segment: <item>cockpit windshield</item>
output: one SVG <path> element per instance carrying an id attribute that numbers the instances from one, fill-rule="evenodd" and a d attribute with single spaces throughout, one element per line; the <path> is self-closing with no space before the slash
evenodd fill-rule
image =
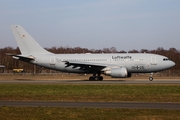
<path id="1" fill-rule="evenodd" d="M 171 59 L 165 58 L 164 57 L 163 61 L 169 61 Z"/>

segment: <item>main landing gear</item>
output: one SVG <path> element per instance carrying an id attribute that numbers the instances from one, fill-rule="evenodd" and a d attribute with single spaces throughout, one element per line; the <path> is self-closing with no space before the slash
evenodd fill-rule
<path id="1" fill-rule="evenodd" d="M 150 73 L 150 75 L 149 80 L 152 81 L 153 81 L 153 73 Z"/>
<path id="2" fill-rule="evenodd" d="M 99 72 L 97 76 L 96 73 L 94 73 L 92 74 L 94 75 L 89 77 L 89 81 L 102 81 L 103 79 L 103 77 L 99 75 L 101 74 Z"/>

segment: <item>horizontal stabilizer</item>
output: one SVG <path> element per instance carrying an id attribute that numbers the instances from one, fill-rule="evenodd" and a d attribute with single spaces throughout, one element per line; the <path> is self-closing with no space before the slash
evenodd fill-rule
<path id="1" fill-rule="evenodd" d="M 28 56 L 18 55 L 7 53 L 6 54 L 6 55 L 11 56 L 15 59 L 21 60 L 22 61 L 29 62 L 33 60 L 34 60 L 36 59 L 32 56 Z"/>

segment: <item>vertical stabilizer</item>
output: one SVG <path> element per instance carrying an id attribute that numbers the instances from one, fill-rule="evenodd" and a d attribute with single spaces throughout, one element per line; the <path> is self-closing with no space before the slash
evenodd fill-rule
<path id="1" fill-rule="evenodd" d="M 25 30 L 19 25 L 12 25 L 11 28 L 14 35 L 17 43 L 21 52 L 21 54 L 25 54 L 23 55 L 28 54 L 47 54 L 51 53 L 49 52 L 39 45 L 26 31 L 27 30 Z"/>

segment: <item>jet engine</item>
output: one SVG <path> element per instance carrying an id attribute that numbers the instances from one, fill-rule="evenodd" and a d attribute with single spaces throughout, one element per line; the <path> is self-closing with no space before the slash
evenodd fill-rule
<path id="1" fill-rule="evenodd" d="M 125 67 L 122 67 L 118 68 L 110 68 L 109 70 L 105 71 L 104 72 L 105 75 L 109 75 L 113 78 L 122 78 L 131 77 L 131 73 L 128 73 L 127 69 Z"/>

